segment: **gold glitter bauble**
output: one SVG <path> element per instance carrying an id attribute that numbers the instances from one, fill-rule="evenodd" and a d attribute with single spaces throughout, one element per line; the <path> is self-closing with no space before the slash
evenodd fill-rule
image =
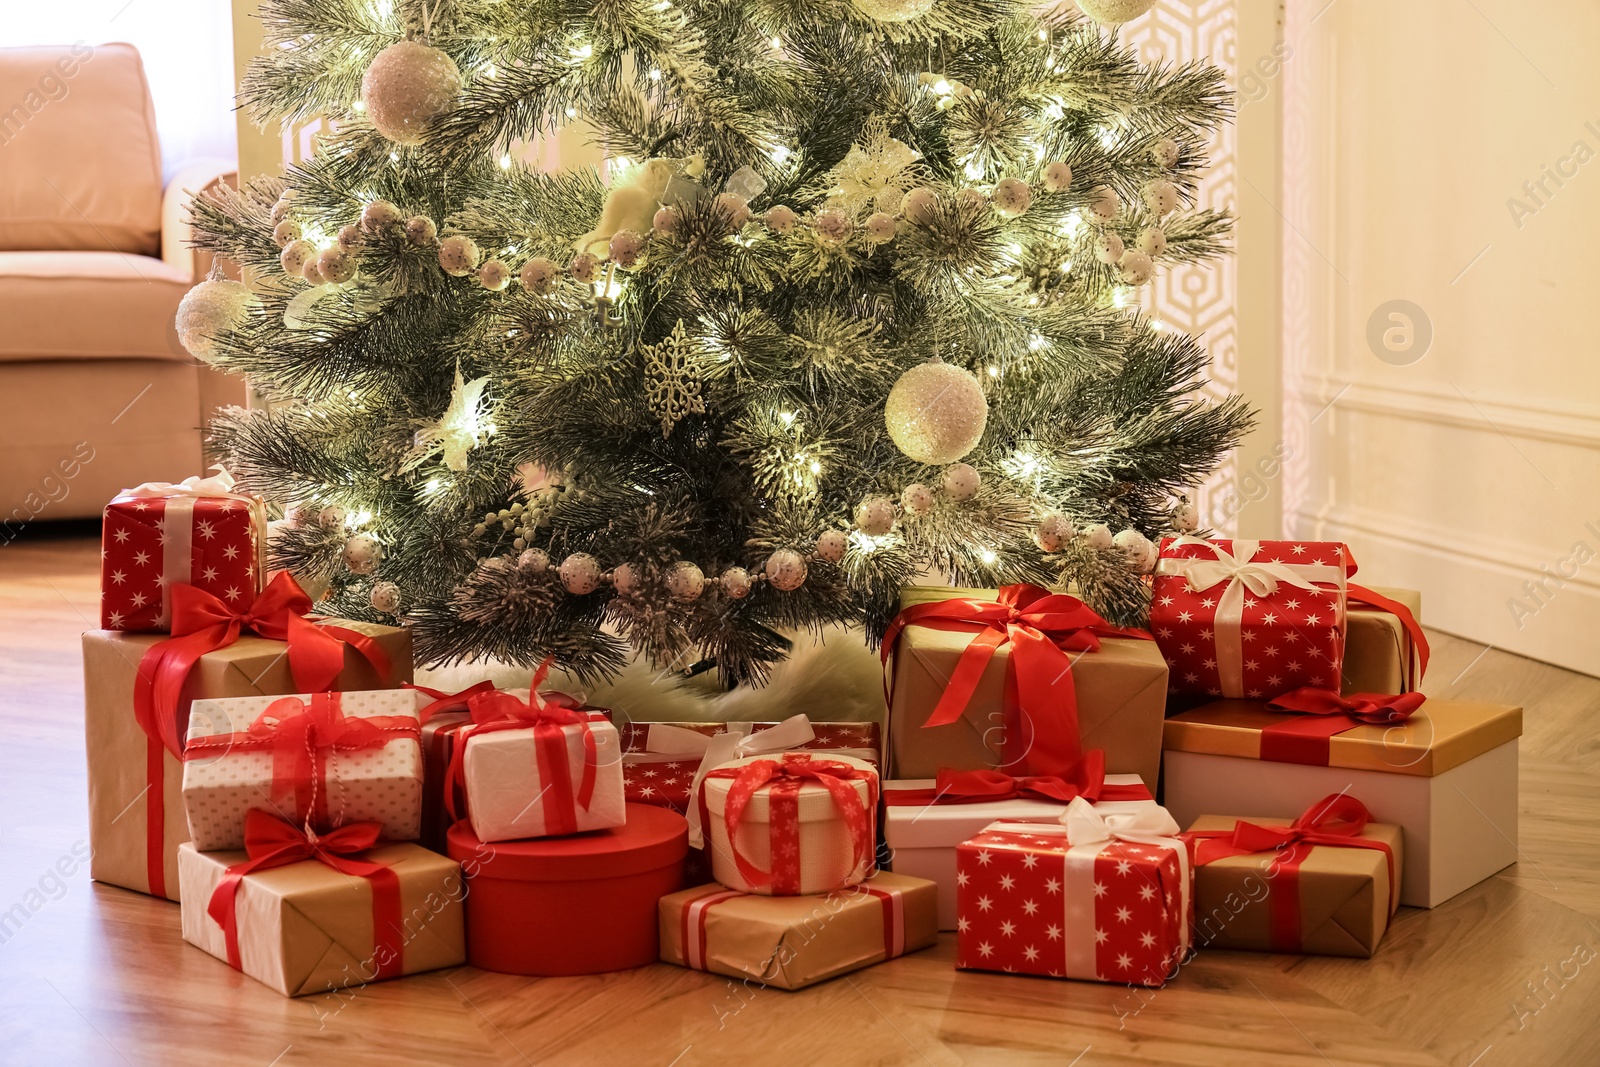
<path id="1" fill-rule="evenodd" d="M 981 385 L 973 375 L 958 366 L 936 362 L 914 367 L 901 376 L 892 389 L 885 405 L 885 422 L 889 435 L 899 449 L 911 459 L 928 464 L 948 464 L 968 454 L 981 439 L 987 420 L 987 402 Z"/>
<path id="2" fill-rule="evenodd" d="M 1122 24 L 1145 14 L 1154 4 L 1154 0 L 1078 0 L 1078 5 L 1086 16 L 1101 24 Z"/>

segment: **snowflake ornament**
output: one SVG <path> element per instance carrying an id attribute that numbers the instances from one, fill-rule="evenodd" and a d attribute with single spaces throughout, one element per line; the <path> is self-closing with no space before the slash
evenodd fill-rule
<path id="1" fill-rule="evenodd" d="M 444 414 L 435 425 L 418 431 L 414 445 L 401 469 L 407 471 L 414 469 L 436 454 L 441 454 L 447 469 L 458 472 L 467 470 L 467 454 L 479 445 L 485 429 L 483 394 L 489 382 L 487 375 L 465 383 L 458 362 L 449 404 Z"/>
<path id="2" fill-rule="evenodd" d="M 660 418 L 663 438 L 669 437 L 677 422 L 690 413 L 703 414 L 706 410 L 701 391 L 701 382 L 693 362 L 694 342 L 687 333 L 681 318 L 666 338 L 654 344 L 639 346 L 646 370 L 645 391 L 651 410 Z"/>

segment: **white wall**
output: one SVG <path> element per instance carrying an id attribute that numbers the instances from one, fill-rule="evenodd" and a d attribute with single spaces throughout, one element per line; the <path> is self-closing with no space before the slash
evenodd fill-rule
<path id="1" fill-rule="evenodd" d="M 204 157 L 230 159 L 235 157 L 231 8 L 227 0 L 7 0 L 0 12 L 0 47 L 73 43 L 80 40 L 92 45 L 116 41 L 131 42 L 141 51 L 155 104 L 166 176 L 187 161 Z"/>
<path id="2" fill-rule="evenodd" d="M 1285 39 L 1293 50 L 1280 75 L 1285 110 L 1284 269 L 1287 427 L 1294 456 L 1285 478 L 1285 519 L 1300 536 L 1324 535 L 1350 542 L 1369 582 L 1422 588 L 1425 620 L 1441 629 L 1550 662 L 1600 674 L 1600 350 L 1593 325 L 1600 300 L 1600 72 L 1591 55 L 1600 35 L 1600 7 L 1591 0 L 1406 0 L 1289 0 Z M 1368 338 L 1370 318 L 1394 299 L 1414 305 L 1380 325 L 1379 357 Z M 1381 333 L 1404 349 L 1406 323 L 1415 328 L 1410 350 L 1387 351 Z M 1415 341 L 1431 324 L 1432 342 L 1424 354 Z"/>

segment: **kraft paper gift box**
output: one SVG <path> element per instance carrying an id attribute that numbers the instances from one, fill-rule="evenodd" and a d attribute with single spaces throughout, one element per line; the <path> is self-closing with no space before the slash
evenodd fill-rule
<path id="1" fill-rule="evenodd" d="M 252 809 L 270 810 L 298 825 L 310 824 L 321 832 L 354 822 L 378 822 L 387 841 L 412 841 L 420 836 L 423 777 L 417 709 L 427 698 L 408 688 L 360 692 L 246 697 L 196 700 L 191 707 L 182 788 L 191 842 L 200 852 L 244 847 L 245 814 Z M 286 750 L 291 762 L 301 750 L 308 753 L 301 782 L 278 781 Z M 308 726 L 320 714 L 324 721 Z"/>
<path id="2" fill-rule="evenodd" d="M 360 858 L 389 867 L 398 881 L 398 908 L 375 908 L 375 890 L 370 880 L 344 873 L 311 859 L 247 874 L 241 880 L 234 903 L 237 918 L 238 970 L 289 997 L 341 991 L 375 980 L 465 964 L 462 898 L 465 894 L 459 863 L 416 845 L 405 843 L 373 847 Z M 207 909 L 229 867 L 246 861 L 248 853 L 238 850 L 202 853 L 185 843 L 178 856 L 182 895 L 182 932 L 185 940 L 226 962 L 229 958 L 225 931 Z"/>
<path id="3" fill-rule="evenodd" d="M 887 781 L 883 785 L 883 826 L 890 857 L 888 866 L 896 873 L 935 882 L 938 892 L 938 930 L 957 930 L 957 847 L 978 834 L 987 826 L 998 821 L 1048 822 L 1058 819 L 1067 804 L 1020 787 L 1002 799 L 968 800 L 939 789 L 937 779 Z M 1138 775 L 1112 775 L 1104 777 L 1104 789 L 1096 789 L 1097 809 L 1105 813 L 1135 812 L 1144 807 L 1155 807 L 1154 800 Z"/>
<path id="4" fill-rule="evenodd" d="M 1517 750 L 1522 727 L 1521 708 L 1508 705 L 1428 700 L 1401 723 L 1368 725 L 1350 720 L 1350 727 L 1315 746 L 1298 745 L 1286 753 L 1277 736 L 1304 717 L 1275 712 L 1259 702 L 1222 700 L 1174 716 L 1166 722 L 1164 802 L 1182 824 L 1216 811 L 1241 811 L 1293 819 L 1319 798 L 1342 791 L 1360 797 L 1377 821 L 1403 827 L 1405 860 L 1400 879 L 1400 904 L 1433 908 L 1517 860 Z M 1314 762 L 1284 762 L 1274 756 L 1291 755 Z"/>
<path id="5" fill-rule="evenodd" d="M 1279 848 L 1270 842 L 1271 834 L 1261 835 L 1262 851 L 1209 857 L 1207 840 L 1198 841 L 1195 872 L 1195 939 L 1198 947 L 1334 956 L 1372 957 L 1388 927 L 1396 901 L 1398 875 L 1403 865 L 1402 828 L 1392 824 L 1368 823 L 1354 837 L 1379 848 L 1337 844 L 1336 840 Z M 1227 843 L 1242 822 L 1278 831 L 1290 826 L 1288 819 L 1201 816 L 1185 834 L 1228 835 L 1213 839 Z"/>
<path id="6" fill-rule="evenodd" d="M 262 587 L 265 568 L 266 522 L 265 505 L 259 497 L 233 492 L 233 480 L 225 472 L 207 479 L 192 477 L 179 484 L 152 482 L 122 492 L 104 508 L 103 529 L 101 626 L 106 629 L 140 632 L 167 631 L 171 620 L 170 590 L 178 584 L 191 584 L 227 602 L 249 602 Z"/>
<path id="7" fill-rule="evenodd" d="M 1040 773 L 1026 764 L 1028 738 L 1009 737 L 1003 702 L 1011 650 L 1003 645 L 989 661 L 960 720 L 944 726 L 924 727 L 951 679 L 959 659 L 974 639 L 974 633 L 908 625 L 893 649 L 893 682 L 886 729 L 888 773 L 894 779 L 934 778 L 942 767 L 963 770 L 999 768 L 1011 773 Z M 1108 774 L 1138 774 L 1152 790 L 1156 785 L 1160 767 L 1160 737 L 1168 679 L 1167 666 L 1154 642 L 1128 638 L 1102 637 L 1099 651 L 1069 652 L 1081 750 L 1104 749 Z M 998 590 L 908 587 L 901 592 L 900 610 L 955 598 L 996 600 Z M 1007 766 L 1007 741 L 1024 753 L 1022 760 Z"/>
<path id="8" fill-rule="evenodd" d="M 134 715 L 134 686 L 143 656 L 167 636 L 163 634 L 130 634 L 111 631 L 89 631 L 83 634 L 86 749 L 88 769 L 91 875 L 95 880 L 178 900 L 177 848 L 190 837 L 182 798 L 182 763 L 163 746 L 145 735 Z M 292 694 L 300 690 L 293 677 L 284 642 L 245 635 L 235 643 L 202 656 L 192 671 L 185 692 L 189 697 L 210 698 Z M 347 646 L 337 684 L 344 691 L 376 689 L 411 680 L 411 633 L 405 629 L 337 619 L 337 625 L 370 637 L 388 656 L 392 677 L 385 678 L 355 649 Z"/>
<path id="9" fill-rule="evenodd" d="M 585 721 L 555 728 L 485 729 L 481 724 L 464 728 L 456 743 L 463 748 L 462 775 L 470 824 L 480 841 L 494 842 L 620 827 L 625 821 L 625 799 L 619 739 L 615 726 L 600 712 L 580 711 Z M 593 790 L 587 801 L 581 796 L 587 768 L 592 770 Z M 595 747 L 591 769 L 586 749 L 585 736 L 591 737 Z"/>
<path id="10" fill-rule="evenodd" d="M 929 946 L 937 942 L 935 885 L 925 880 L 882 871 L 867 881 L 823 895 L 771 896 L 741 893 L 713 883 L 662 897 L 659 906 L 662 961 L 746 981 L 745 985 L 795 990 Z"/>
<path id="11" fill-rule="evenodd" d="M 1414 690 L 1421 679 L 1426 647 L 1417 645 L 1401 617 L 1381 607 L 1359 602 L 1361 587 L 1352 585 L 1350 589 L 1345 650 L 1342 672 L 1342 693 L 1398 694 Z M 1370 590 L 1404 607 L 1415 621 L 1421 620 L 1421 593 L 1414 590 L 1372 586 Z"/>

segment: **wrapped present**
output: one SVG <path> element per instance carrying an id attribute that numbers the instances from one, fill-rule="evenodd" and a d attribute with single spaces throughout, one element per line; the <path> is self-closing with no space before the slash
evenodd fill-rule
<path id="1" fill-rule="evenodd" d="M 827 758 L 817 754 L 788 752 L 775 757 L 751 757 L 734 761 L 707 773 L 699 789 L 697 804 L 716 881 L 742 892 L 776 895 L 824 893 L 860 882 L 874 872 L 879 778 L 870 764 L 849 757 Z"/>
<path id="2" fill-rule="evenodd" d="M 265 506 L 259 497 L 233 492 L 233 479 L 225 472 L 207 479 L 192 477 L 179 484 L 152 482 L 122 492 L 105 507 L 103 526 L 101 628 L 134 632 L 167 631 L 172 621 L 171 590 L 188 584 L 232 605 L 250 603 L 263 582 L 266 524 Z"/>
<path id="3" fill-rule="evenodd" d="M 260 808 L 322 833 L 352 822 L 376 822 L 387 841 L 409 841 L 419 837 L 423 781 L 416 694 L 405 688 L 344 694 L 337 692 L 277 697 L 262 696 L 196 700 L 192 706 L 184 756 L 183 795 L 191 842 L 198 851 L 243 848 L 246 812 Z"/>
<path id="4" fill-rule="evenodd" d="M 1201 947 L 1339 956 L 1372 957 L 1397 906 L 1403 835 L 1399 826 L 1373 822 L 1365 804 L 1344 792 L 1321 799 L 1292 821 L 1202 816 L 1182 836 L 1195 841 L 1195 938 Z"/>
<path id="5" fill-rule="evenodd" d="M 411 678 L 411 634 L 405 629 L 343 620 L 307 621 L 311 604 L 286 575 L 276 580 L 251 604 L 234 612 L 204 593 L 180 594 L 180 604 L 199 604 L 198 623 L 181 611 L 172 636 L 94 631 L 84 633 L 85 718 L 93 879 L 177 900 L 177 847 L 188 838 L 187 818 L 181 795 L 183 750 L 192 699 L 386 688 Z"/>
<path id="6" fill-rule="evenodd" d="M 657 902 L 683 887 L 688 825 L 682 816 L 663 808 L 629 803 L 623 825 L 582 835 L 487 843 L 476 838 L 469 823 L 459 822 L 448 831 L 449 855 L 460 862 L 467 882 L 467 962 L 486 971 L 535 976 L 594 974 L 644 966 L 658 960 Z"/>
<path id="7" fill-rule="evenodd" d="M 371 982 L 465 963 L 461 870 L 458 863 L 412 844 L 378 844 L 379 826 L 353 822 L 325 836 L 311 835 L 263 811 L 249 812 L 245 851 L 199 852 L 189 843 L 179 849 L 183 939 L 287 996 L 339 992 Z"/>
<path id="8" fill-rule="evenodd" d="M 588 708 L 566 694 L 538 692 L 551 665 L 548 659 L 538 669 L 528 692 L 489 689 L 467 699 L 471 724 L 463 729 L 455 747 L 443 799 L 452 821 L 459 813 L 454 807 L 454 783 L 462 783 L 473 832 L 485 843 L 604 829 L 622 825 L 626 813 L 618 733 L 603 711 Z"/>
<path id="9" fill-rule="evenodd" d="M 1188 951 L 1193 910 L 1190 844 L 1177 837 L 1178 827 L 1166 810 L 1154 804 L 1125 812 L 1107 812 L 1081 797 L 1073 799 L 1056 822 L 997 822 L 957 848 L 957 967 L 1160 987 L 1174 973 Z"/>
<path id="10" fill-rule="evenodd" d="M 936 942 L 935 887 L 930 881 L 881 871 L 863 882 L 827 894 L 782 897 L 741 893 L 713 883 L 663 897 L 659 904 L 661 957 L 662 961 L 739 979 L 756 986 L 795 990 L 930 946 Z"/>
<path id="11" fill-rule="evenodd" d="M 1104 775 L 1103 753 L 1091 751 L 1073 775 L 1013 778 L 999 771 L 941 771 L 937 779 L 884 781 L 883 826 L 891 870 L 935 882 L 938 887 L 938 929 L 956 930 L 957 847 L 996 821 L 1047 821 L 1057 819 L 1073 797 L 1084 796 L 1105 813 L 1138 812 L 1140 805 L 1154 806 L 1154 800 L 1138 775 Z"/>
<path id="12" fill-rule="evenodd" d="M 449 693 L 418 685 L 407 686 L 429 699 L 417 709 L 423 768 L 423 784 L 420 844 L 442 854 L 447 853 L 447 833 L 453 821 L 448 811 L 465 812 L 466 802 L 462 783 L 450 781 L 450 772 L 456 748 L 465 730 L 473 722 L 467 704 L 471 697 L 495 688 L 492 682 L 485 680 L 461 692 Z"/>
<path id="13" fill-rule="evenodd" d="M 1172 692 L 1234 697 L 1269 698 L 1300 687 L 1315 687 L 1339 692 L 1346 631 L 1347 577 L 1355 568 L 1344 545 L 1331 542 L 1213 540 L 1185 536 L 1163 541 L 1153 581 L 1150 626 L 1169 667 Z"/>
<path id="14" fill-rule="evenodd" d="M 1167 666 L 1146 632 L 1112 627 L 1075 598 L 1020 584 L 997 591 L 909 587 L 901 593 L 901 612 L 884 636 L 883 657 L 893 657 L 887 728 L 888 774 L 897 779 L 932 778 L 943 767 L 963 770 L 993 768 L 1020 775 L 1066 774 L 1088 749 L 1104 750 L 1109 773 L 1135 773 L 1154 789 L 1160 765 L 1159 739 L 1167 685 Z"/>
<path id="15" fill-rule="evenodd" d="M 1347 630 L 1342 675 L 1342 693 L 1362 693 L 1399 694 L 1414 691 L 1419 687 L 1430 657 L 1430 647 L 1420 625 L 1421 597 L 1419 592 L 1412 590 L 1363 586 L 1352 582 L 1348 586 Z"/>
<path id="16" fill-rule="evenodd" d="M 1166 721 L 1164 801 L 1178 819 L 1186 824 L 1209 812 L 1247 811 L 1290 820 L 1326 794 L 1341 791 L 1360 796 L 1377 821 L 1402 826 L 1405 842 L 1399 902 L 1418 907 L 1434 907 L 1517 860 L 1517 747 L 1523 724 L 1520 707 L 1425 699 L 1421 694 L 1336 696 L 1324 691 L 1302 691 L 1271 702 L 1221 700 L 1174 716 Z"/>

